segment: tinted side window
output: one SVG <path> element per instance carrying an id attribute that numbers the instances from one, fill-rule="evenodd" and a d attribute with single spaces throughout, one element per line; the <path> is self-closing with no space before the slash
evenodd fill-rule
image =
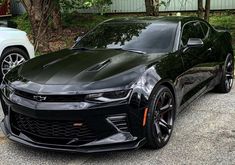
<path id="1" fill-rule="evenodd" d="M 201 22 L 201 24 L 204 34 L 204 39 L 206 37 L 209 31 L 209 27 L 203 22 Z"/>
<path id="2" fill-rule="evenodd" d="M 189 23 L 184 26 L 182 37 L 182 41 L 183 45 L 186 45 L 190 37 L 191 38 L 199 38 L 203 39 L 204 38 L 204 34 L 202 30 L 201 26 L 199 22 L 191 22 L 193 23 Z"/>

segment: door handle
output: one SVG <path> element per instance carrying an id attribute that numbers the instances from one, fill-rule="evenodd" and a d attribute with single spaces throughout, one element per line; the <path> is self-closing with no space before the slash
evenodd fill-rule
<path id="1" fill-rule="evenodd" d="M 210 48 L 207 50 L 210 54 L 212 52 L 212 48 Z"/>
<path id="2" fill-rule="evenodd" d="M 213 54 L 212 53 L 212 48 L 208 48 L 207 53 L 209 55 Z"/>

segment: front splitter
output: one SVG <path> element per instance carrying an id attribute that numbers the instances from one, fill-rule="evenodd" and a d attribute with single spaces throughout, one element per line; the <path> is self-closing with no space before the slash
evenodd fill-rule
<path id="1" fill-rule="evenodd" d="M 30 147 L 41 149 L 57 151 L 77 152 L 82 153 L 89 153 L 106 152 L 115 151 L 130 150 L 137 149 L 141 147 L 146 143 L 146 139 L 145 138 L 141 139 L 138 139 L 131 141 L 120 142 L 111 144 L 107 144 L 103 143 L 99 145 L 94 145 L 90 144 L 86 145 L 76 146 L 49 144 L 41 143 L 32 141 L 31 139 L 26 140 L 27 138 L 28 137 L 23 134 L 20 136 L 22 137 L 15 135 L 9 131 L 7 127 L 5 125 L 3 120 L 1 123 L 1 128 L 3 132 L 7 137 L 8 138 L 13 141 Z"/>

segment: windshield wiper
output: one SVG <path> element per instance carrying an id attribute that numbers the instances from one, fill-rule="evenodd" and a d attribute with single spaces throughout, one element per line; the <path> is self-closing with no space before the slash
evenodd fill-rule
<path id="1" fill-rule="evenodd" d="M 128 49 L 118 48 L 114 48 L 111 50 L 120 50 L 125 51 L 132 52 L 140 54 L 148 54 L 146 52 L 138 50 L 132 49 Z M 85 50 L 83 51 L 90 50 L 106 50 L 104 49 L 93 49 L 85 47 L 76 47 L 78 48 L 73 48 L 73 50 Z"/>
<path id="2" fill-rule="evenodd" d="M 88 50 L 92 50 L 90 48 L 84 47 L 76 47 L 71 49 L 76 50 L 85 50 L 83 51 Z"/>
<path id="3" fill-rule="evenodd" d="M 130 49 L 124 49 L 122 50 L 127 51 L 141 54 L 148 54 L 146 52 L 138 50 Z"/>

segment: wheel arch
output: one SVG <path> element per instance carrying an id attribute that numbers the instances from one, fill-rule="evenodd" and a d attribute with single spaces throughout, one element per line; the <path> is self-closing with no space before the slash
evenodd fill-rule
<path id="1" fill-rule="evenodd" d="M 21 45 L 12 45 L 10 46 L 6 46 L 3 50 L 1 54 L 1 56 L 4 52 L 5 51 L 8 49 L 13 48 L 18 48 L 26 52 L 28 60 L 29 59 L 30 59 L 29 53 L 25 46 Z"/>
<path id="2" fill-rule="evenodd" d="M 224 43 L 227 43 L 224 45 L 227 45 L 223 47 L 225 52 L 224 52 L 225 54 L 224 56 L 225 58 L 226 61 L 228 55 L 231 54 L 233 56 L 234 56 L 234 52 L 232 51 L 234 51 L 232 45 L 232 38 L 231 34 L 227 31 L 222 31 L 221 34 L 220 38 L 221 38 Z"/>
<path id="3" fill-rule="evenodd" d="M 175 91 L 175 89 L 172 83 L 168 81 L 164 82 L 160 84 L 163 85 L 169 88 L 171 91 L 174 97 L 175 98 L 176 98 Z"/>
<path id="4" fill-rule="evenodd" d="M 175 100 L 176 105 L 177 103 L 176 96 L 176 92 L 173 81 L 169 79 L 165 79 L 158 81 L 152 90 L 151 93 L 150 98 L 151 96 L 156 88 L 157 88 L 162 85 L 167 87 L 168 88 L 169 88 L 173 95 Z"/>
<path id="5" fill-rule="evenodd" d="M 149 67 L 145 72 L 139 79 L 136 84 L 140 84 L 142 91 L 141 93 L 146 96 L 147 101 L 151 98 L 154 93 L 154 92 L 159 86 L 163 85 L 169 88 L 172 93 L 176 102 L 176 96 L 177 96 L 175 87 L 174 82 L 175 81 L 170 78 L 166 77 L 167 78 L 163 78 L 163 76 L 158 73 L 156 68 L 154 67 Z M 146 104 L 145 102 L 144 104 Z M 146 106 L 148 106 L 147 104 Z"/>

